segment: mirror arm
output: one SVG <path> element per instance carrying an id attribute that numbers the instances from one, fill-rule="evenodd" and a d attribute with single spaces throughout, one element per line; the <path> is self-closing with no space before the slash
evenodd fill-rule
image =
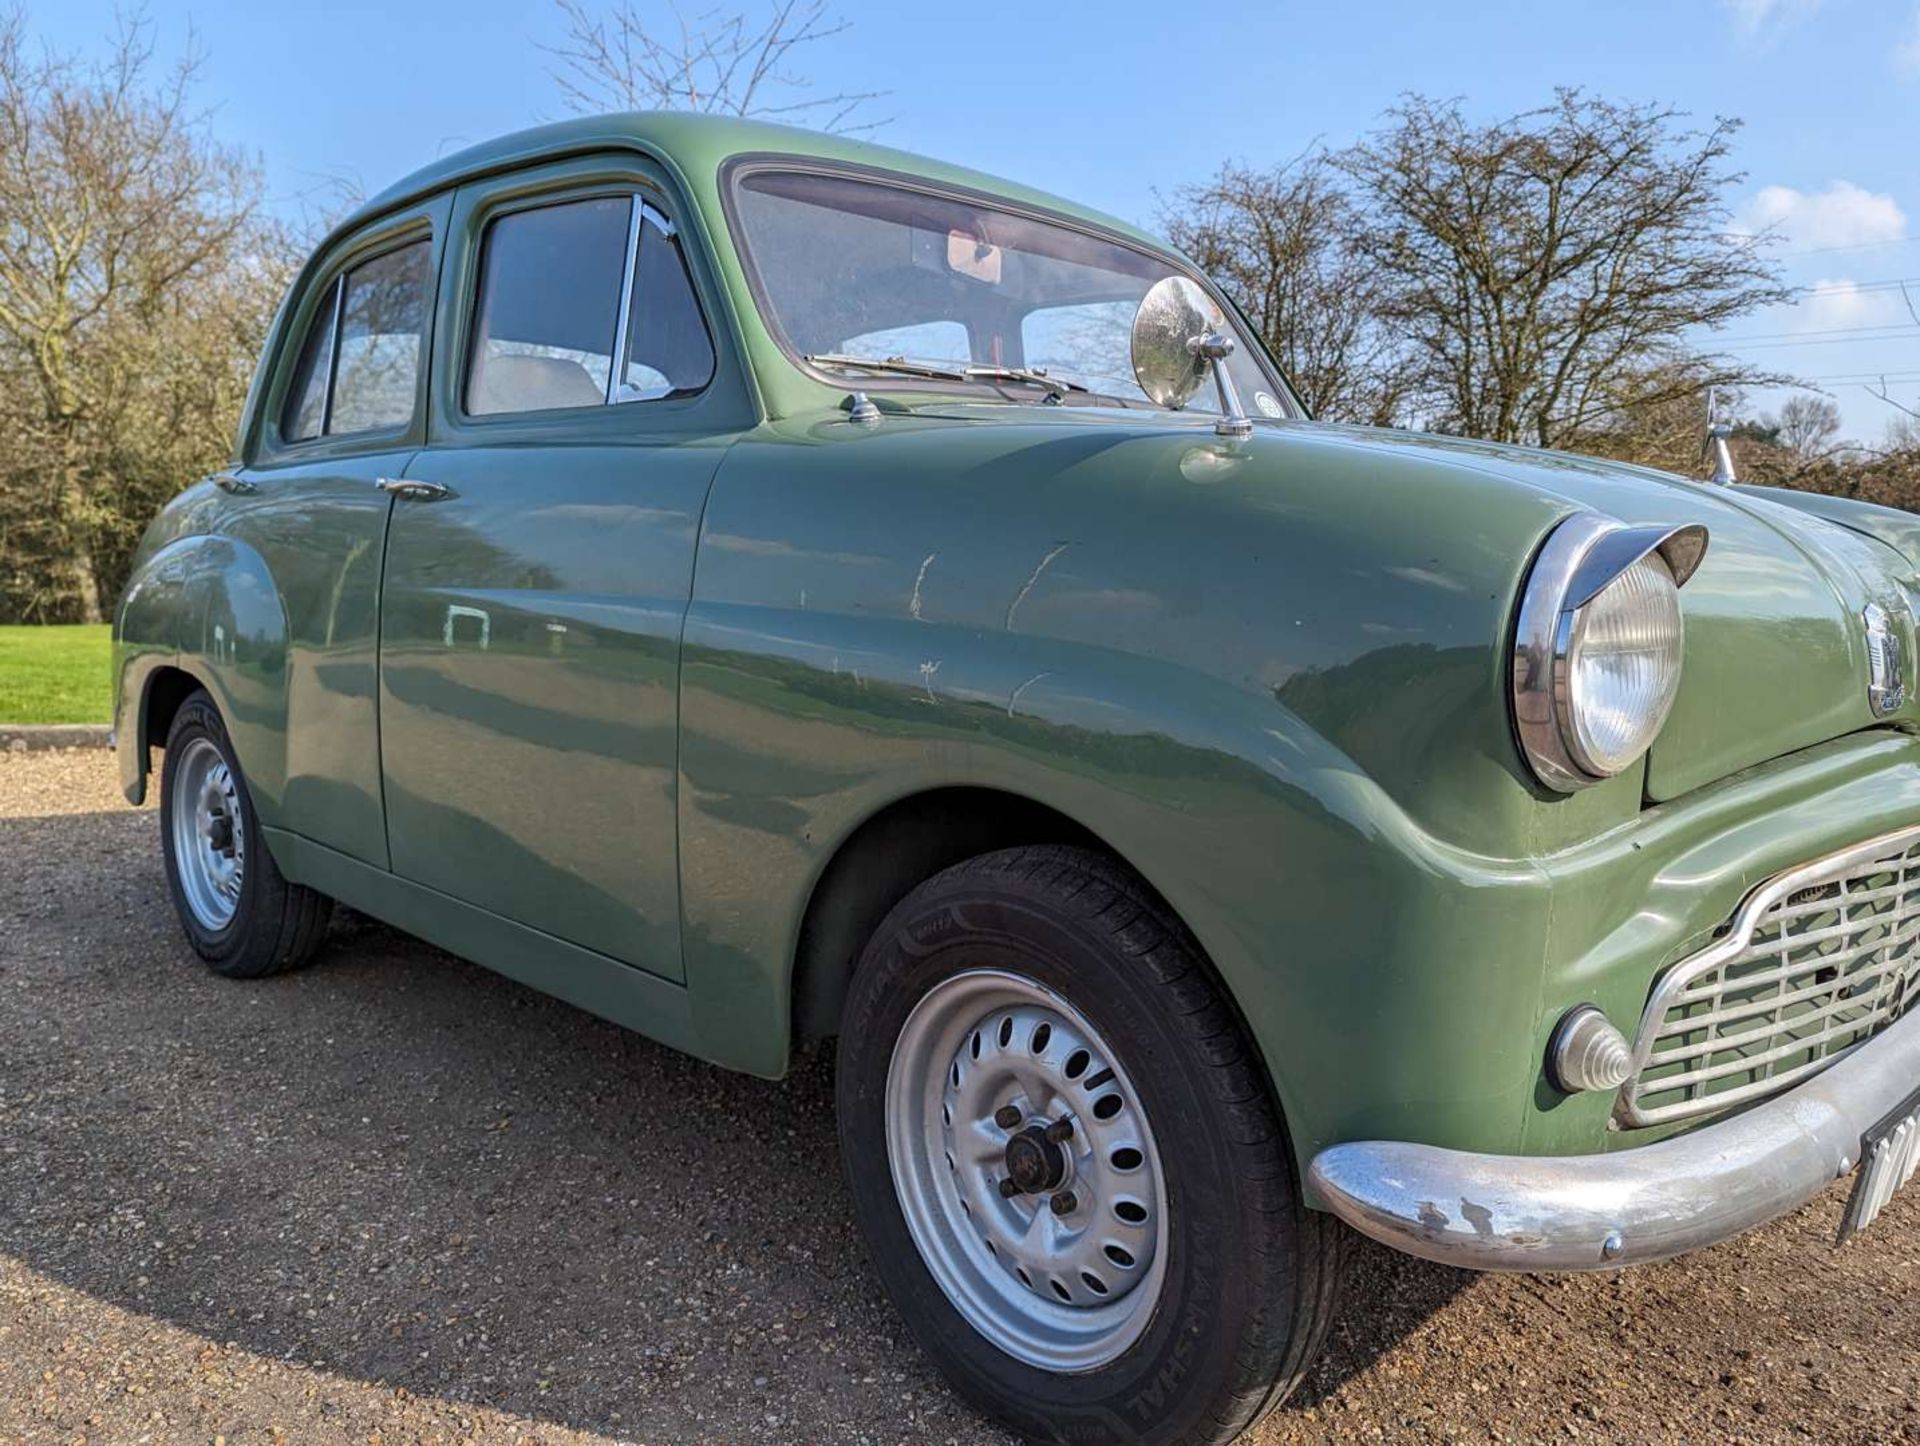
<path id="1" fill-rule="evenodd" d="M 1215 432 L 1223 437 L 1242 438 L 1252 435 L 1252 423 L 1244 413 L 1234 384 L 1225 365 L 1226 358 L 1232 354 L 1235 344 L 1232 338 L 1215 330 L 1196 338 L 1189 344 L 1192 351 L 1210 363 L 1219 396 L 1221 415 L 1215 425 Z"/>

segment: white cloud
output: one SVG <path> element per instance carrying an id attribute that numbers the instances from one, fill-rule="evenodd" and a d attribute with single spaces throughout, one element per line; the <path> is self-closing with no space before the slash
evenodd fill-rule
<path id="1" fill-rule="evenodd" d="M 1749 39 L 1769 43 L 1794 26 L 1810 18 L 1820 10 L 1825 0 L 1721 0 L 1722 7 L 1732 18 L 1737 31 Z"/>
<path id="2" fill-rule="evenodd" d="M 1920 4 L 1916 6 L 1893 52 L 1893 62 L 1897 73 L 1911 77 L 1920 77 Z"/>
<path id="3" fill-rule="evenodd" d="M 1865 291 L 1855 280 L 1822 278 L 1810 285 L 1804 298 L 1792 311 L 1791 330 L 1808 332 L 1855 329 L 1901 323 L 1908 319 L 1898 291 Z"/>
<path id="4" fill-rule="evenodd" d="M 1822 191 L 1804 192 L 1784 185 L 1770 185 L 1759 191 L 1740 216 L 1740 228 L 1750 233 L 1770 231 L 1798 251 L 1862 245 L 1900 240 L 1906 235 L 1906 216 L 1891 195 L 1871 192 L 1847 180 L 1835 180 Z"/>

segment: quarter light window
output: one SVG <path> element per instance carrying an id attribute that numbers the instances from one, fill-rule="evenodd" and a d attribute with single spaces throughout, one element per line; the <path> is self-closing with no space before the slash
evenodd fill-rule
<path id="1" fill-rule="evenodd" d="M 616 401 L 648 400 L 693 394 L 705 388 L 714 373 L 714 354 L 681 248 L 669 225 L 643 206 L 644 223 L 640 231 L 631 292 L 627 359 Z"/>
<path id="2" fill-rule="evenodd" d="M 340 283 L 337 278 L 329 287 L 311 322 L 297 362 L 287 398 L 287 411 L 282 427 L 283 436 L 291 442 L 319 437 L 324 428 L 326 403 L 331 367 L 334 327 L 337 316 Z"/>
<path id="3" fill-rule="evenodd" d="M 430 279 L 431 246 L 423 239 L 365 262 L 334 282 L 316 311 L 300 350 L 286 400 L 280 431 L 286 441 L 402 427 L 414 416 Z"/>

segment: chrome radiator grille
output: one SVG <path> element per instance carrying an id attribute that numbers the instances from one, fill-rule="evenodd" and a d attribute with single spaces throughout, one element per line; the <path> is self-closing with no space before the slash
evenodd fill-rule
<path id="1" fill-rule="evenodd" d="M 1692 1117 L 1772 1094 L 1832 1064 L 1900 1017 L 1920 993 L 1920 827 L 1881 837 L 1778 876 L 1750 895 L 1716 943 L 1672 967 L 1659 981 L 1648 1003 L 1635 1044 L 1635 1073 L 1621 1092 L 1617 1115 L 1623 1125 L 1639 1127 Z"/>

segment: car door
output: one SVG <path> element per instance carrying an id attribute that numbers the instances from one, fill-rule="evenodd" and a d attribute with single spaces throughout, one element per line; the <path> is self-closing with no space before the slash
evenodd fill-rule
<path id="1" fill-rule="evenodd" d="M 750 413 L 744 383 L 709 319 L 712 292 L 679 236 L 665 186 L 635 158 L 570 161 L 464 188 L 455 197 L 436 341 L 429 445 L 407 467 L 390 522 L 383 589 L 380 670 L 381 762 L 392 869 L 402 877 L 655 974 L 681 979 L 676 808 L 678 663 L 700 512 L 719 459 Z"/>
<path id="2" fill-rule="evenodd" d="M 233 496 L 220 530 L 258 555 L 266 567 L 262 585 L 286 615 L 284 692 L 277 671 L 255 700 L 236 690 L 229 725 L 237 735 L 270 728 L 284 746 L 284 772 L 274 767 L 280 747 L 241 747 L 262 765 L 250 782 L 270 818 L 309 838 L 379 868 L 389 864 L 379 768 L 376 659 L 379 588 L 390 499 L 379 479 L 399 476 L 425 438 L 426 340 L 450 196 L 387 217 L 345 240 L 311 268 L 294 300 L 283 353 L 275 361 L 248 466 L 223 481 Z M 226 645 L 218 617 L 209 619 L 207 646 L 218 657 Z"/>

